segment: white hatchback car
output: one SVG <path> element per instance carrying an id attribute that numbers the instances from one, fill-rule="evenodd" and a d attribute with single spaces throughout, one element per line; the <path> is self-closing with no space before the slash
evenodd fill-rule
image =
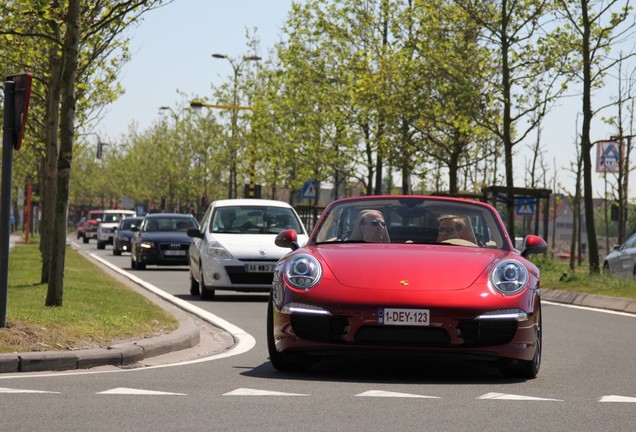
<path id="1" fill-rule="evenodd" d="M 217 290 L 226 290 L 252 292 L 267 292 L 271 289 L 275 265 L 280 258 L 290 251 L 275 245 L 275 236 L 284 229 L 294 229 L 298 234 L 298 241 L 301 246 L 308 240 L 307 232 L 293 206 L 281 201 L 257 199 L 226 199 L 212 202 L 201 220 L 200 229 L 190 229 L 187 234 L 193 239 L 188 253 L 190 277 L 190 295 L 198 295 L 203 299 L 213 299 Z"/>

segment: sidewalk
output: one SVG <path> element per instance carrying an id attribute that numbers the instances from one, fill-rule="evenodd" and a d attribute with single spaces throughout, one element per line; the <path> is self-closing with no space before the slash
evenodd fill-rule
<path id="1" fill-rule="evenodd" d="M 34 372 L 41 371 L 58 371 L 93 368 L 100 366 L 112 366 L 129 368 L 186 361 L 222 352 L 232 347 L 235 341 L 229 333 L 216 326 L 214 322 L 205 321 L 203 317 L 183 310 L 162 298 L 141 291 L 145 289 L 129 280 L 130 285 L 173 314 L 180 321 L 180 328 L 169 334 L 142 340 L 116 344 L 103 348 L 73 351 L 52 351 L 0 354 L 0 373 Z M 636 300 L 598 296 L 559 290 L 542 289 L 542 299 L 548 301 L 636 314 Z M 19 237 L 11 236 L 10 248 L 21 239 Z"/>

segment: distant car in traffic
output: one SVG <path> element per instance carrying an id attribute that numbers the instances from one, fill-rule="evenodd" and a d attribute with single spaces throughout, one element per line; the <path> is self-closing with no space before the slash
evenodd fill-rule
<path id="1" fill-rule="evenodd" d="M 119 221 L 119 223 L 115 230 L 113 245 L 113 254 L 118 256 L 122 254 L 122 252 L 130 252 L 131 248 L 131 239 L 134 233 L 132 230 L 140 225 L 143 220 L 143 217 L 128 217 Z"/>
<path id="2" fill-rule="evenodd" d="M 282 201 L 258 199 L 230 199 L 213 201 L 202 218 L 200 229 L 192 229 L 187 234 L 194 238 L 189 251 L 190 279 L 190 295 L 198 295 L 203 299 L 213 299 L 217 290 L 228 290 L 250 292 L 267 292 L 271 289 L 274 268 L 277 260 L 290 251 L 275 245 L 275 236 L 283 230 L 293 230 L 297 233 L 299 242 L 304 243 L 308 237 L 302 222 L 291 205 Z"/>
<path id="3" fill-rule="evenodd" d="M 633 233 L 626 241 L 620 245 L 615 246 L 613 250 L 608 254 L 604 260 L 603 267 L 603 272 L 606 274 L 610 274 L 622 276 L 636 277 L 636 233 Z"/>
<path id="4" fill-rule="evenodd" d="M 82 233 L 83 243 L 88 244 L 90 239 L 97 239 L 97 229 L 102 217 L 103 218 L 104 210 L 90 210 L 87 215 L 84 221 L 83 226 Z"/>
<path id="5" fill-rule="evenodd" d="M 97 249 L 105 249 L 105 246 L 109 244 L 113 244 L 115 235 L 116 228 L 120 220 L 126 217 L 131 217 L 136 216 L 136 211 L 119 209 L 109 209 L 104 211 L 97 229 Z"/>
<path id="6" fill-rule="evenodd" d="M 77 229 L 77 238 L 79 241 L 79 239 L 84 237 L 84 231 L 83 233 L 85 217 L 82 217 L 79 222 L 78 222 L 76 227 Z"/>
<path id="7" fill-rule="evenodd" d="M 192 239 L 187 234 L 188 229 L 195 229 L 199 227 L 195 218 L 189 214 L 165 213 L 154 213 L 146 215 L 138 228 L 132 228 L 134 234 L 131 240 L 131 269 L 144 270 L 147 265 L 162 265 L 167 266 L 188 265 L 188 250 Z"/>

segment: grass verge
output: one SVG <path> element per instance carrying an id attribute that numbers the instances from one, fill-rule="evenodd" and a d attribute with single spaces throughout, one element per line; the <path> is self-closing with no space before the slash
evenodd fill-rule
<path id="1" fill-rule="evenodd" d="M 625 298 L 632 299 L 636 299 L 636 279 L 632 278 L 626 278 L 602 274 L 590 274 L 587 267 L 577 267 L 574 272 L 569 271 L 569 262 L 553 260 L 545 256 L 533 256 L 532 261 L 541 269 L 541 284 L 542 288 L 562 290 L 594 295 Z"/>
<path id="2" fill-rule="evenodd" d="M 71 248 L 66 249 L 64 280 L 63 307 L 45 307 L 48 284 L 40 284 L 41 262 L 38 243 L 32 242 L 28 244 L 19 244 L 12 248 L 9 256 L 7 326 L 0 329 L 0 352 L 23 352 L 57 350 L 71 350 L 105 346 L 119 340 L 139 339 L 169 332 L 178 327 L 178 321 L 150 300 L 114 278 L 98 266 Z"/>

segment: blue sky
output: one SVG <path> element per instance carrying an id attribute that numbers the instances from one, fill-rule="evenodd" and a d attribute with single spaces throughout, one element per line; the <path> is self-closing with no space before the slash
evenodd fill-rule
<path id="1" fill-rule="evenodd" d="M 129 125 L 134 122 L 140 132 L 160 118 L 159 107 L 170 106 L 175 109 L 184 100 L 176 91 L 181 91 L 189 97 L 211 95 L 212 87 L 228 80 L 232 72 L 229 62 L 211 57 L 211 53 L 223 53 L 235 58 L 247 54 L 246 29 L 256 33 L 261 42 L 258 54 L 265 59 L 274 45 L 283 37 L 281 29 L 285 22 L 293 0 L 176 0 L 170 4 L 147 14 L 139 27 L 131 31 L 132 42 L 131 46 L 132 60 L 123 67 L 120 78 L 126 92 L 119 100 L 107 107 L 103 119 L 94 129 L 104 141 L 117 140 L 128 133 Z M 552 111 L 544 123 L 541 136 L 546 162 L 550 170 L 549 181 L 556 169 L 558 182 L 573 190 L 573 175 L 569 170 L 570 163 L 575 159 L 574 139 L 580 128 L 580 122 L 577 118 L 581 103 L 579 98 L 568 98 Z M 519 144 L 515 161 L 517 186 L 522 185 L 529 154 L 528 145 Z M 613 131 L 599 119 L 593 124 L 592 140 L 607 139 Z M 596 94 L 594 106 L 604 105 L 616 90 L 609 88 Z M 594 184 L 596 198 L 604 194 L 604 185 L 599 174 Z M 607 116 L 615 113 L 607 111 L 602 115 Z"/>
<path id="2" fill-rule="evenodd" d="M 235 58 L 247 54 L 246 28 L 257 35 L 261 42 L 259 55 L 266 59 L 270 50 L 282 37 L 282 28 L 292 4 L 292 0 L 176 0 L 171 4 L 147 13 L 141 25 L 130 32 L 132 59 L 122 69 L 120 79 L 126 93 L 119 100 L 107 107 L 105 116 L 95 128 L 103 141 L 118 139 L 123 135 L 127 135 L 129 125 L 134 121 L 141 131 L 160 118 L 159 106 L 171 106 L 176 110 L 182 99 L 177 90 L 189 96 L 210 96 L 214 84 L 218 85 L 231 78 L 232 70 L 228 60 L 211 58 L 211 53 L 223 53 Z"/>

